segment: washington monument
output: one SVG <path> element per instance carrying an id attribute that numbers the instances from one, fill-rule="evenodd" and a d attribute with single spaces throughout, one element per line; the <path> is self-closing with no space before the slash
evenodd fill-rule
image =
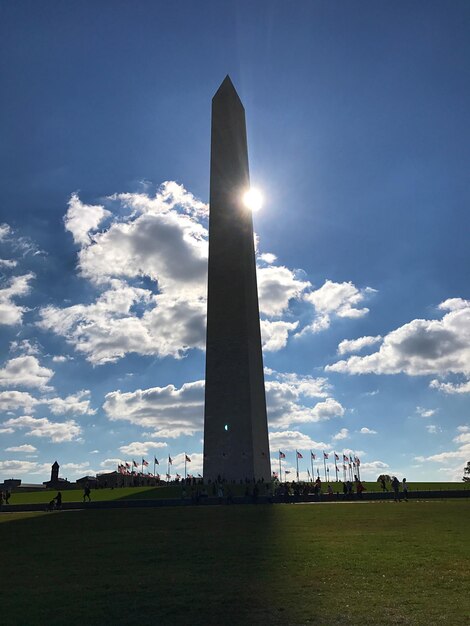
<path id="1" fill-rule="evenodd" d="M 204 432 L 204 480 L 215 480 L 219 477 L 230 481 L 271 479 L 269 448 L 255 259 L 252 216 L 251 211 L 243 204 L 243 195 L 250 187 L 244 107 L 228 75 L 212 99 L 209 241 L 208 291 Z"/>

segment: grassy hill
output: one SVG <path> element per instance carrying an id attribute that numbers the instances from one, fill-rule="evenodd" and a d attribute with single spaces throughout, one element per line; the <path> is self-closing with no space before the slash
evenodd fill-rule
<path id="1" fill-rule="evenodd" d="M 326 506 L 241 506 L 71 511 L 30 514 L 0 513 L 0 542 L 6 578 L 1 609 L 1 626 L 26 625 L 30 626 L 95 625 L 111 624 L 147 626 L 259 625 L 388 626 L 394 625 L 415 626 L 446 624 L 465 626 L 470 623 L 470 585 L 468 525 L 470 502 L 445 500 L 437 502 L 413 501 L 406 503 L 380 502 Z"/>

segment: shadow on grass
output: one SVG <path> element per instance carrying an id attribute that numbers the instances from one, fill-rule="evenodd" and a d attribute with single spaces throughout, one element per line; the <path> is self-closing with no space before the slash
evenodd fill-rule
<path id="1" fill-rule="evenodd" d="M 14 563 L 8 575 L 8 593 L 2 600 L 2 624 L 115 624 L 185 624 L 290 624 L 289 605 L 285 600 L 285 585 L 290 586 L 288 561 L 289 543 L 274 507 L 268 506 L 235 506 L 61 512 L 0 524 L 0 541 L 4 563 Z"/>

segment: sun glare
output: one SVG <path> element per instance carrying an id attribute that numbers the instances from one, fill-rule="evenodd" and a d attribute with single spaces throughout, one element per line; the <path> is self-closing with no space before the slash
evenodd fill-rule
<path id="1" fill-rule="evenodd" d="M 245 206 L 254 212 L 258 211 L 262 206 L 263 202 L 263 198 L 261 193 L 258 189 L 251 188 L 243 195 L 243 202 Z"/>

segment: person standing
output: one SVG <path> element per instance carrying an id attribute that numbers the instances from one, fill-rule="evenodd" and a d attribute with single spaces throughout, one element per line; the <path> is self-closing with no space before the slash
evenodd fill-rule
<path id="1" fill-rule="evenodd" d="M 403 499 L 406 501 L 408 501 L 408 485 L 406 479 L 407 478 L 403 478 L 402 483 Z"/>
<path id="2" fill-rule="evenodd" d="M 399 496 L 399 482 L 396 476 L 394 476 L 392 480 L 392 487 L 394 494 L 394 498 L 395 502 L 399 502 L 400 501 Z"/>
<path id="3" fill-rule="evenodd" d="M 59 491 L 54 499 L 55 501 L 55 506 L 57 510 L 60 510 L 62 505 L 62 495 L 60 491 Z"/>
<path id="4" fill-rule="evenodd" d="M 91 503 L 91 497 L 90 493 L 91 491 L 89 485 L 86 485 L 84 489 L 83 501 L 84 503 L 87 498 L 89 503 L 90 501 Z"/>

